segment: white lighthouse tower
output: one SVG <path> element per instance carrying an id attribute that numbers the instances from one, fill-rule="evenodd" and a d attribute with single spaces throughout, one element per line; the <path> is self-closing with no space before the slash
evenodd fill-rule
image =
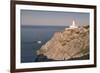
<path id="1" fill-rule="evenodd" d="M 69 26 L 69 28 L 65 28 L 65 30 L 70 29 L 78 28 L 78 25 L 77 27 L 74 20 L 73 19 L 72 25 Z"/>
<path id="2" fill-rule="evenodd" d="M 70 28 L 78 28 L 76 25 L 74 20 L 73 19 L 72 26 L 71 24 Z"/>

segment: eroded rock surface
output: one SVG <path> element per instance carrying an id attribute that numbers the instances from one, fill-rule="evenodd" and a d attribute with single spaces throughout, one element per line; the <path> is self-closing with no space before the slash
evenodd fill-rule
<path id="1" fill-rule="evenodd" d="M 78 58 L 89 54 L 89 26 L 87 25 L 85 26 L 80 27 L 76 28 L 72 28 L 74 29 L 68 28 L 68 29 L 61 32 L 58 32 L 54 33 L 53 37 L 45 44 L 37 51 L 37 55 L 41 55 L 41 54 L 45 56 L 49 59 L 58 60 L 66 60 L 74 58 Z"/>

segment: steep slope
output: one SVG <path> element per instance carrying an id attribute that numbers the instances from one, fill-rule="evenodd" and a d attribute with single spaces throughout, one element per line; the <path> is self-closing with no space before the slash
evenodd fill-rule
<path id="1" fill-rule="evenodd" d="M 47 57 L 48 59 L 59 60 L 66 60 L 74 58 L 79 58 L 83 56 L 89 55 L 89 27 L 88 25 L 84 25 L 86 26 L 82 26 L 77 28 L 69 28 L 61 32 L 58 32 L 54 33 L 53 37 L 37 51 L 37 55 L 43 55 Z"/>

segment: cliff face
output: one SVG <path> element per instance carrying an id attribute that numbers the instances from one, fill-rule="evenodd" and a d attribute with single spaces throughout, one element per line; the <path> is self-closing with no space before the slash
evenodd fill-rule
<path id="1" fill-rule="evenodd" d="M 41 54 L 45 56 L 49 59 L 58 60 L 67 60 L 73 58 L 79 58 L 81 57 L 89 54 L 89 26 L 81 26 L 83 27 L 73 28 L 74 29 L 69 28 L 61 32 L 58 32 L 54 33 L 53 37 L 37 51 L 37 55 L 41 55 Z"/>

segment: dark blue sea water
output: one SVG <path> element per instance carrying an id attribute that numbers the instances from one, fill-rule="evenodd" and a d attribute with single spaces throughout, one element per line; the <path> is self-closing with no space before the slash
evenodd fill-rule
<path id="1" fill-rule="evenodd" d="M 40 49 L 40 47 L 44 44 L 49 40 L 50 40 L 54 33 L 58 31 L 63 31 L 65 28 L 65 26 L 21 26 L 21 61 L 22 63 L 29 62 L 35 62 L 37 57 L 36 51 L 39 49 Z M 38 41 L 41 41 L 41 43 L 36 42 Z"/>

